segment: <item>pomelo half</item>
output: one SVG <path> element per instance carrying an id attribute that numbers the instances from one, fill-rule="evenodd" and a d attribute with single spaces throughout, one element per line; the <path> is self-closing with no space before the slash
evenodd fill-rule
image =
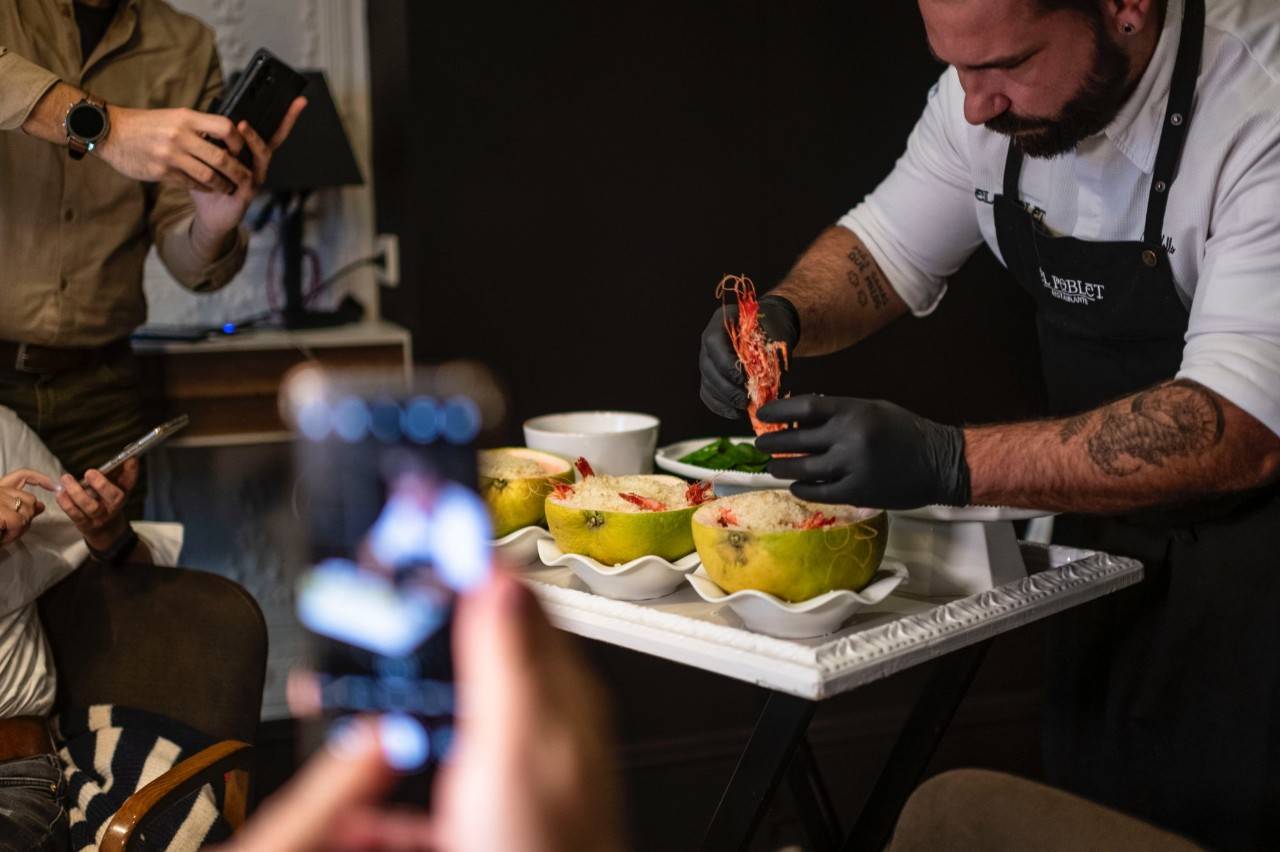
<path id="1" fill-rule="evenodd" d="M 492 518 L 494 538 L 501 538 L 518 529 L 544 523 L 544 500 L 557 482 L 571 483 L 574 478 L 572 465 L 568 460 L 550 453 L 518 447 L 481 450 L 478 455 L 479 490 L 489 509 Z"/>
<path id="2" fill-rule="evenodd" d="M 570 488 L 562 488 L 546 498 L 545 512 L 549 529 L 561 551 L 588 556 L 605 565 L 619 565 L 647 555 L 654 555 L 673 562 L 694 550 L 690 519 L 700 503 L 713 497 L 707 488 L 692 487 L 677 477 L 661 475 L 638 475 L 618 476 L 590 475 Z"/>
<path id="3" fill-rule="evenodd" d="M 883 559 L 888 530 L 888 517 L 885 511 L 802 501 L 786 490 L 749 492 L 724 498 L 699 508 L 692 518 L 692 534 L 703 567 L 714 582 L 729 593 L 750 589 L 766 592 L 790 602 L 800 602 L 836 589 L 859 590 L 868 583 Z"/>

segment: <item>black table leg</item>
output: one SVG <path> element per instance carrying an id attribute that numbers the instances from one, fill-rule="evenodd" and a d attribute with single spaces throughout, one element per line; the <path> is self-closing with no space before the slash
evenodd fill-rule
<path id="1" fill-rule="evenodd" d="M 752 733 L 708 827 L 701 848 L 710 852 L 739 852 L 745 850 L 764 815 L 783 775 L 786 771 L 816 709 L 817 703 L 778 692 L 770 692 Z"/>
<path id="2" fill-rule="evenodd" d="M 810 842 L 810 848 L 816 852 L 836 852 L 842 836 L 839 820 L 807 737 L 802 739 L 792 760 L 789 775 L 789 784 L 803 825 Z"/>
<path id="3" fill-rule="evenodd" d="M 903 806 L 923 775 L 961 701 L 966 693 L 991 643 L 987 640 L 954 652 L 937 660 L 924 690 L 899 734 L 897 741 L 843 848 L 847 852 L 880 852 L 888 843 Z"/>

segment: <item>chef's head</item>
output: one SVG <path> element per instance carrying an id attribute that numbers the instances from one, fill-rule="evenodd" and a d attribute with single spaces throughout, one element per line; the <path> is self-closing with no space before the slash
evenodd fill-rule
<path id="1" fill-rule="evenodd" d="M 1165 0 L 919 0 L 931 51 L 942 61 L 956 67 L 965 95 L 964 110 L 967 121 L 1011 137 L 1027 156 L 1044 158 L 1057 156 L 1074 149 L 1080 141 L 1106 128 L 1132 92 L 1158 39 Z"/>

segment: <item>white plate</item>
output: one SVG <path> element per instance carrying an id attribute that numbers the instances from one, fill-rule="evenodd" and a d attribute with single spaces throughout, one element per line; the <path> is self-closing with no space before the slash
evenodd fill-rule
<path id="1" fill-rule="evenodd" d="M 727 593 L 712 580 L 701 566 L 686 578 L 701 598 L 708 603 L 727 604 L 749 630 L 781 638 L 809 638 L 834 632 L 857 610 L 880 603 L 909 577 L 906 565 L 886 558 L 868 584 L 861 591 L 835 590 L 798 603 L 790 603 L 768 593 L 752 590 Z"/>
<path id="2" fill-rule="evenodd" d="M 659 468 L 690 479 L 711 481 L 718 496 L 727 496 L 745 491 L 788 488 L 792 481 L 775 478 L 767 473 L 756 473 L 716 470 L 678 461 L 682 457 L 719 439 L 712 437 L 686 440 L 660 448 L 656 451 L 655 462 Z M 754 443 L 754 437 L 735 437 L 730 439 L 735 444 Z"/>
<path id="3" fill-rule="evenodd" d="M 932 505 L 915 509 L 898 511 L 892 509 L 890 514 L 921 520 L 955 522 L 986 522 L 1026 520 L 1057 514 L 1053 511 L 982 505 L 963 507 Z"/>
<path id="4" fill-rule="evenodd" d="M 646 600 L 666 596 L 681 585 L 684 575 L 696 569 L 701 564 L 697 553 L 693 552 L 673 563 L 656 556 L 645 556 L 621 565 L 607 566 L 587 556 L 562 552 L 553 539 L 545 538 L 537 541 L 537 550 L 543 564 L 554 567 L 561 566 L 570 568 L 595 594 L 613 599 L 631 601 Z"/>
<path id="5" fill-rule="evenodd" d="M 523 567 L 539 562 L 537 544 L 539 540 L 552 538 L 549 531 L 539 526 L 528 526 L 516 530 L 506 536 L 491 542 L 494 551 L 506 562 L 517 567 Z"/>

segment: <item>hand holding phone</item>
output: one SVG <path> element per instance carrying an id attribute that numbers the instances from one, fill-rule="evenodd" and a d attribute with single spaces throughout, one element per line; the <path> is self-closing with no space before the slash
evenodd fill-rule
<path id="1" fill-rule="evenodd" d="M 296 98 L 301 95 L 306 86 L 305 78 L 264 48 L 257 51 L 216 110 L 217 114 L 230 118 L 236 127 L 244 120 L 265 143 L 271 144 Z M 254 160 L 250 146 L 246 145 L 237 156 L 243 164 L 252 168 Z"/>

